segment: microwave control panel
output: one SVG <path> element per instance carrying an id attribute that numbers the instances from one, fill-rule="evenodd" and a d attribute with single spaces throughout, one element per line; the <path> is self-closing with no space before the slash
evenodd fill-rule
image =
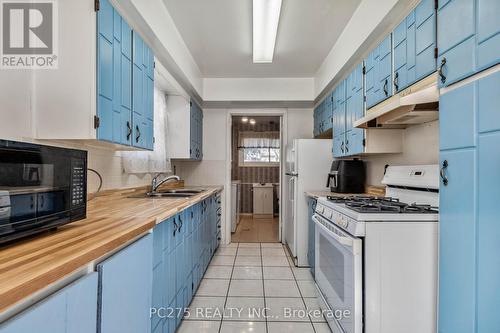
<path id="1" fill-rule="evenodd" d="M 74 160 L 72 163 L 72 171 L 71 169 L 72 174 L 71 199 L 71 203 L 73 207 L 83 205 L 85 202 L 86 193 L 85 184 L 86 179 L 85 170 L 85 166 L 83 161 Z"/>

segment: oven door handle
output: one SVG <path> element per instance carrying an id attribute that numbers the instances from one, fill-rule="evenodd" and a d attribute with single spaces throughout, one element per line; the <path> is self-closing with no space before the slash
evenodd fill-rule
<path id="1" fill-rule="evenodd" d="M 327 235 L 331 237 L 341 244 L 348 247 L 353 247 L 353 239 L 348 237 L 345 237 L 338 235 L 327 228 L 321 223 L 320 218 L 319 218 L 315 215 L 314 214 L 312 218 L 316 225 L 318 227 L 326 233 L 327 233 Z"/>

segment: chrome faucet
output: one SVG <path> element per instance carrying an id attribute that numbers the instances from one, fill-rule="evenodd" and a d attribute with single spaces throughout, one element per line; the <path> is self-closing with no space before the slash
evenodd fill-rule
<path id="1" fill-rule="evenodd" d="M 162 174 L 160 173 L 153 177 L 151 185 L 151 193 L 155 193 L 160 186 L 166 182 L 171 180 L 175 180 L 179 181 L 180 179 L 180 177 L 176 175 L 174 175 L 168 176 L 161 180 L 158 180 L 159 178 Z"/>

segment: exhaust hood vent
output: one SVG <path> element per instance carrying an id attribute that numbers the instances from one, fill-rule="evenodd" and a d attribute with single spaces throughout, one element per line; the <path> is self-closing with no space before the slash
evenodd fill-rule
<path id="1" fill-rule="evenodd" d="M 439 118 L 438 112 L 439 104 L 439 90 L 437 86 L 437 74 L 435 73 L 407 88 L 383 102 L 373 107 L 367 111 L 365 116 L 354 123 L 354 126 L 360 128 L 371 128 L 375 127 L 388 128 L 405 128 L 409 126 L 433 121 Z"/>

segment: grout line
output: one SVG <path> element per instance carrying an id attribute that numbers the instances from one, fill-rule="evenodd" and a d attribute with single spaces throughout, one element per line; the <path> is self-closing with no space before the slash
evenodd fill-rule
<path id="1" fill-rule="evenodd" d="M 264 303 L 265 323 L 266 333 L 270 332 L 269 331 L 268 325 L 267 310 L 267 305 L 265 289 L 264 270 L 263 262 L 262 247 L 262 243 L 259 243 L 259 247 L 261 255 L 261 264 L 262 282 L 263 294 L 264 300 L 263 298 Z"/>
<path id="2" fill-rule="evenodd" d="M 303 303 L 306 310 L 307 312 L 307 305 L 304 299 L 304 297 L 298 283 L 298 281 L 292 266 L 289 268 L 292 270 L 292 274 L 294 278 L 294 280 L 296 284 L 300 295 Z M 316 333 L 316 331 L 311 317 L 308 315 L 310 325 L 311 324 L 313 331 L 314 332 Z M 290 263 L 289 261 L 289 265 L 291 266 Z"/>
<path id="3" fill-rule="evenodd" d="M 236 254 L 234 258 L 230 276 L 229 279 L 229 283 L 223 307 L 223 309 L 221 321 L 221 325 L 219 329 L 219 333 L 222 326 L 222 321 L 224 321 L 224 316 L 225 308 L 226 308 L 229 295 L 230 288 L 233 280 L 233 276 L 235 264 L 239 249 L 239 242 L 238 245 L 236 249 Z"/>

